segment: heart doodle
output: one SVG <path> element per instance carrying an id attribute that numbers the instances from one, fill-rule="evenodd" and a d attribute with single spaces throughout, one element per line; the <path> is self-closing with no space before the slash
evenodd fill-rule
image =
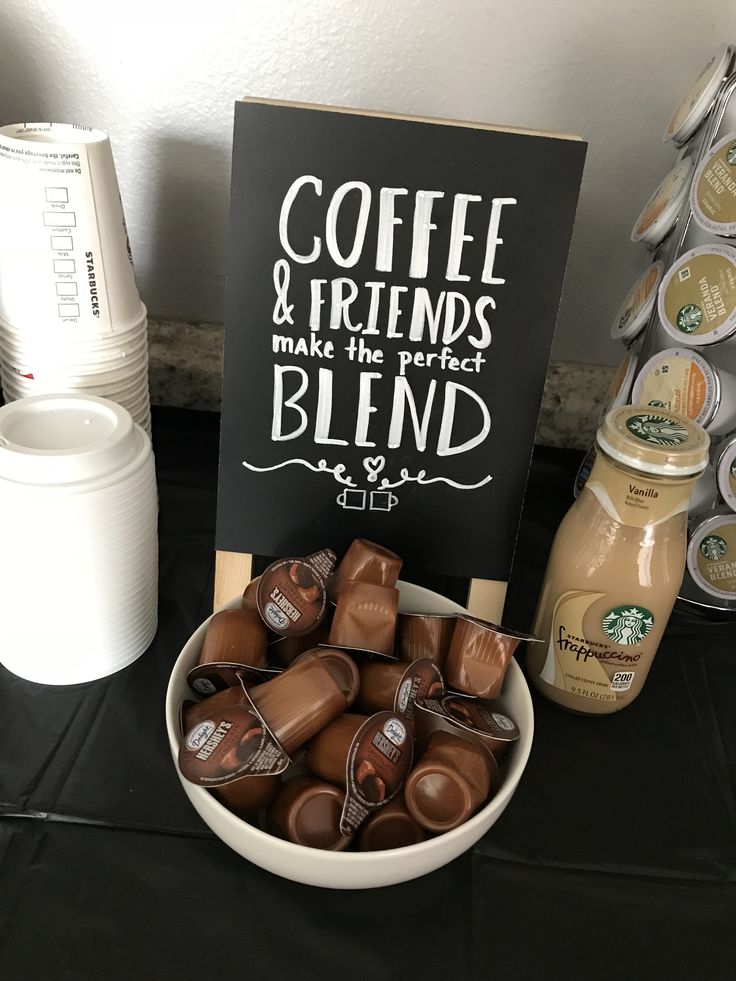
<path id="1" fill-rule="evenodd" d="M 377 482 L 378 476 L 384 468 L 386 463 L 384 455 L 374 457 L 366 457 L 363 461 L 363 465 L 367 473 L 367 478 L 369 482 Z"/>

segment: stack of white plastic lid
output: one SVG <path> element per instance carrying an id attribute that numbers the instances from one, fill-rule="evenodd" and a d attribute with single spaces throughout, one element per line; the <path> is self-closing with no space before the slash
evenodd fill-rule
<path id="1" fill-rule="evenodd" d="M 110 398 L 126 408 L 137 423 L 150 432 L 146 311 L 137 290 L 111 147 L 107 134 L 79 126 L 47 123 L 23 124 L 0 127 L 0 322 L 0 358 L 2 386 L 6 402 L 44 393 L 77 392 Z"/>
<path id="2" fill-rule="evenodd" d="M 0 622 L 0 663 L 20 677 L 46 684 L 70 684 L 94 680 L 119 670 L 139 657 L 149 647 L 157 628 L 158 565 L 156 480 L 150 439 L 123 408 L 106 399 L 75 395 L 29 397 L 0 408 L 0 512 L 3 516 L 3 561 L 0 565 L 0 591 L 4 610 Z"/>

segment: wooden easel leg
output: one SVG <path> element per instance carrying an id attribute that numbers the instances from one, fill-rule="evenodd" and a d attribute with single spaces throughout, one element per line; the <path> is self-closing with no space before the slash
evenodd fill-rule
<path id="1" fill-rule="evenodd" d="M 467 603 L 467 607 L 470 613 L 479 618 L 499 624 L 502 622 L 503 612 L 508 582 L 473 578 L 470 582 Z"/>
<path id="2" fill-rule="evenodd" d="M 215 565 L 214 612 L 220 610 L 233 599 L 242 594 L 246 586 L 252 577 L 253 555 L 249 553 L 242 553 L 217 551 Z"/>

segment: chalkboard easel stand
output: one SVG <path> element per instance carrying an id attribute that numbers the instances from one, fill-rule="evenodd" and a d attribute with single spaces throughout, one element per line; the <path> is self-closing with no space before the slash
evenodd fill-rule
<path id="1" fill-rule="evenodd" d="M 216 551 L 214 609 L 218 611 L 235 598 L 241 595 L 246 585 L 252 578 L 253 554 L 247 553 Z M 470 579 L 466 606 L 470 613 L 477 617 L 497 623 L 501 622 L 507 586 L 507 582 L 482 579 Z"/>

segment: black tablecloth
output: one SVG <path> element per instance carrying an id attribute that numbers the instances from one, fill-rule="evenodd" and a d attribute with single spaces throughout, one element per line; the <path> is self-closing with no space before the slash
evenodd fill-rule
<path id="1" fill-rule="evenodd" d="M 164 694 L 172 663 L 195 626 L 211 611 L 218 419 L 212 414 L 157 409 L 154 421 L 160 496 L 160 627 L 153 646 L 137 663 L 110 679 L 66 689 L 31 685 L 0 669 L 0 977 L 4 981 L 27 979 L 200 981 L 243 974 L 246 978 L 461 979 L 656 979 L 706 981 L 736 975 L 736 626 L 676 611 L 642 696 L 629 708 L 613 717 L 588 719 L 568 715 L 535 696 L 536 734 L 532 755 L 519 789 L 501 819 L 475 848 L 448 866 L 412 883 L 380 890 L 340 892 L 295 885 L 250 865 L 213 837 L 186 800 L 170 759 L 163 718 Z M 508 624 L 528 627 L 553 531 L 570 502 L 571 482 L 580 454 L 540 448 L 536 451 L 506 615 Z M 458 583 L 424 580 L 429 585 L 459 596 Z"/>

